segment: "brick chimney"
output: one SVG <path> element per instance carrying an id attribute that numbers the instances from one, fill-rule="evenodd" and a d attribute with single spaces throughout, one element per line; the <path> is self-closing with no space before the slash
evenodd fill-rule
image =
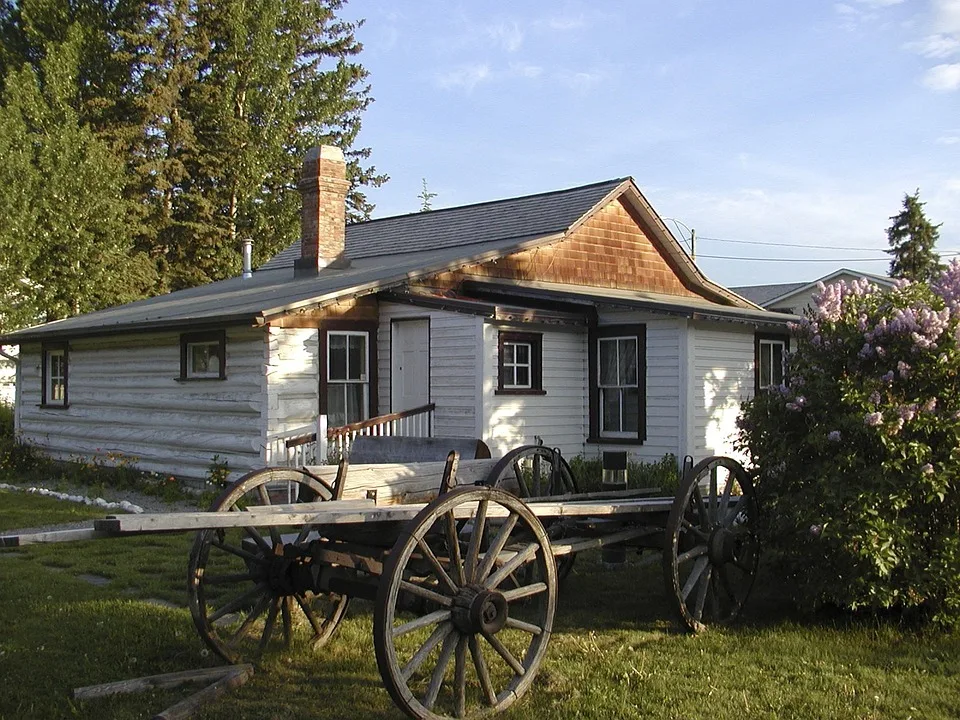
<path id="1" fill-rule="evenodd" d="M 297 275 L 315 273 L 326 266 L 343 267 L 349 263 L 344 256 L 345 232 L 345 201 L 349 183 L 346 179 L 346 166 L 341 148 L 326 145 L 310 149 L 304 159 L 301 178 L 298 184 L 302 199 L 301 244 L 301 257 L 294 262 Z"/>

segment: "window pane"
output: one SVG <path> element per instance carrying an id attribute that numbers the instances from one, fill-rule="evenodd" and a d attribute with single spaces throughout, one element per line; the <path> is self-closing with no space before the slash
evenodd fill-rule
<path id="1" fill-rule="evenodd" d="M 216 351 L 218 345 L 202 343 L 192 343 L 188 345 L 189 363 L 189 374 L 203 375 L 212 374 L 219 374 L 219 363 Z"/>
<path id="2" fill-rule="evenodd" d="M 784 357 L 783 359 L 784 345 L 778 342 L 771 345 L 772 354 L 771 363 L 772 363 L 771 374 L 772 384 L 779 386 L 783 381 L 783 375 Z"/>
<path id="3" fill-rule="evenodd" d="M 341 384 L 328 386 L 327 401 L 327 419 L 328 427 L 337 427 L 347 424 L 346 416 L 345 395 L 345 386 Z"/>
<path id="4" fill-rule="evenodd" d="M 504 352 L 503 364 L 514 364 L 515 360 L 515 345 L 512 343 L 505 343 L 503 347 Z"/>
<path id="5" fill-rule="evenodd" d="M 516 362 L 519 364 L 529 365 L 530 361 L 530 346 L 527 344 L 515 344 L 516 352 Z"/>
<path id="6" fill-rule="evenodd" d="M 617 369 L 617 341 L 614 339 L 600 339 L 599 346 L 600 385 L 617 385 L 618 374 Z"/>
<path id="7" fill-rule="evenodd" d="M 628 338 L 619 340 L 620 370 L 620 385 L 637 385 L 637 340 L 634 338 Z"/>
<path id="8" fill-rule="evenodd" d="M 361 383 L 351 383 L 344 386 L 346 397 L 346 410 L 347 424 L 360 421 L 366 419 L 365 405 L 364 400 L 364 391 L 365 385 Z"/>
<path id="9" fill-rule="evenodd" d="M 630 432 L 638 431 L 639 426 L 639 392 L 637 388 L 625 388 L 622 392 L 622 430 Z"/>
<path id="10" fill-rule="evenodd" d="M 522 387 L 530 387 L 530 375 L 529 368 L 524 366 L 517 366 L 515 369 L 515 380 L 514 385 Z"/>
<path id="11" fill-rule="evenodd" d="M 340 334 L 332 334 L 328 334 L 329 380 L 343 380 L 347 379 L 347 336 Z"/>
<path id="12" fill-rule="evenodd" d="M 348 373 L 347 377 L 352 380 L 365 380 L 367 371 L 366 337 L 361 335 L 351 335 L 347 337 L 349 346 Z"/>
<path id="13" fill-rule="evenodd" d="M 620 421 L 620 391 L 616 389 L 602 389 L 601 394 L 602 416 L 602 426 L 600 430 L 610 432 L 618 432 L 622 429 Z"/>

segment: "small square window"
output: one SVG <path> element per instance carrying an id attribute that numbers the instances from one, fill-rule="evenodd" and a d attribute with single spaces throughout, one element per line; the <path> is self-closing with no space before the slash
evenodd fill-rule
<path id="1" fill-rule="evenodd" d="M 501 332 L 499 338 L 498 384 L 497 394 L 543 394 L 542 385 L 542 335 L 535 333 Z"/>
<path id="2" fill-rule="evenodd" d="M 202 333 L 186 334 L 181 336 L 181 357 L 180 380 L 226 379 L 225 332 L 215 333 Z"/>

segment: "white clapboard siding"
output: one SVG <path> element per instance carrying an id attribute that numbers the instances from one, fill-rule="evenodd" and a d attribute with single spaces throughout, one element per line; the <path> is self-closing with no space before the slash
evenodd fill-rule
<path id="1" fill-rule="evenodd" d="M 482 321 L 478 316 L 467 314 L 422 308 L 394 303 L 381 303 L 378 337 L 378 361 L 379 407 L 382 414 L 391 412 L 390 358 L 391 348 L 391 319 L 429 319 L 430 335 L 430 401 L 436 404 L 433 423 L 433 436 L 472 438 L 479 437 L 479 350 Z"/>
<path id="2" fill-rule="evenodd" d="M 586 382 L 587 372 L 587 337 L 585 329 L 562 330 L 539 327 L 500 327 L 486 323 L 483 335 L 483 392 L 484 424 L 482 436 L 495 458 L 520 445 L 534 444 L 538 436 L 547 446 L 559 448 L 564 456 L 572 457 L 583 452 L 588 430 L 586 423 L 588 398 Z M 499 333 L 505 331 L 542 332 L 542 380 L 544 395 L 498 395 Z"/>
<path id="3" fill-rule="evenodd" d="M 210 469 L 214 456 L 228 463 L 230 470 L 239 474 L 259 465 L 262 436 L 264 331 L 249 329 L 227 329 L 226 380 L 180 382 L 180 333 L 156 333 L 73 340 L 69 344 L 68 409 L 41 408 L 41 345 L 25 344 L 22 350 L 22 398 L 19 427 L 22 438 L 58 458 L 99 458 L 101 462 L 112 463 L 119 457 L 143 470 L 202 479 Z"/>
<path id="4" fill-rule="evenodd" d="M 754 334 L 751 328 L 734 324 L 701 322 L 692 324 L 693 361 L 692 365 L 691 394 L 695 409 L 692 440 L 695 456 L 699 458 L 711 455 L 729 455 L 740 458 L 735 451 L 736 422 L 740 409 L 740 402 L 752 398 L 754 389 Z"/>
<path id="5" fill-rule="evenodd" d="M 268 355 L 266 363 L 266 390 L 267 394 L 266 423 L 266 436 L 270 436 L 316 423 L 319 410 L 319 374 L 320 370 L 318 329 L 275 328 L 271 327 L 268 336 Z"/>

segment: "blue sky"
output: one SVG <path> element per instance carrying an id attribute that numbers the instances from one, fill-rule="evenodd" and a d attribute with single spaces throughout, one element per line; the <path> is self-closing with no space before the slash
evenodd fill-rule
<path id="1" fill-rule="evenodd" d="M 939 248 L 944 257 L 960 248 L 960 0 L 696 0 L 449 2 L 434 0 L 351 0 L 341 14 L 367 20 L 358 33 L 375 100 L 366 114 L 360 142 L 373 149 L 372 162 L 392 180 L 369 193 L 379 217 L 415 211 L 424 178 L 438 208 L 553 190 L 631 175 L 654 207 L 673 229 L 696 228 L 698 264 L 710 278 L 728 286 L 811 280 L 844 266 L 881 274 L 888 268 L 886 229 L 906 193 L 919 188 L 930 220 L 943 223 Z M 776 263 L 712 258 L 774 258 Z"/>

